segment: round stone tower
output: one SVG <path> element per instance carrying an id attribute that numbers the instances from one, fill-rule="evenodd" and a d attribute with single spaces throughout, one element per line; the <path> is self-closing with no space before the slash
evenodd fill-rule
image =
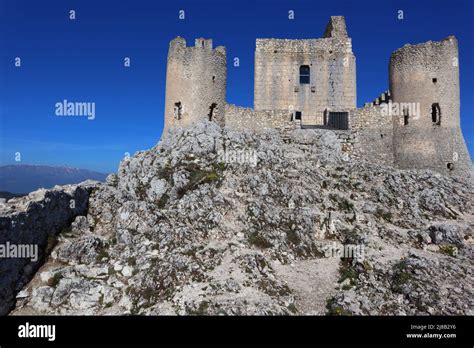
<path id="1" fill-rule="evenodd" d="M 460 126 L 460 98 L 458 52 L 458 45 L 455 37 L 451 36 L 437 43 L 431 41 L 416 45 L 407 45 L 395 51 L 391 56 L 389 69 L 390 89 L 392 97 L 392 103 L 391 111 L 393 116 L 394 136 L 394 158 L 397 165 L 402 168 L 427 168 L 443 173 L 458 173 L 471 170 L 471 160 L 464 141 Z"/>
<path id="2" fill-rule="evenodd" d="M 204 119 L 216 122 L 222 126 L 224 125 L 224 118 L 226 94 L 226 52 L 224 47 L 220 46 L 213 49 L 212 40 L 196 39 L 194 47 L 186 47 L 186 41 L 180 36 L 170 42 L 168 56 L 166 82 L 165 115 L 164 131 L 173 126 L 189 127 L 193 122 Z"/>

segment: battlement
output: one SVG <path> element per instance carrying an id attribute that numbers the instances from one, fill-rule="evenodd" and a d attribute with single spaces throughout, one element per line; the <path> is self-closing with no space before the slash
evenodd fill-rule
<path id="1" fill-rule="evenodd" d="M 195 39 L 194 46 L 187 46 L 186 40 L 179 36 L 171 40 L 169 47 L 169 52 L 168 56 L 182 55 L 186 52 L 191 52 L 200 53 L 198 52 L 206 53 L 217 53 L 226 58 L 226 50 L 224 46 L 220 46 L 213 48 L 213 39 L 197 38 Z"/>
<path id="2" fill-rule="evenodd" d="M 213 43 L 212 39 L 197 38 L 196 40 L 195 38 L 195 47 L 203 48 L 208 49 L 212 49 L 213 45 Z"/>
<path id="3" fill-rule="evenodd" d="M 226 51 L 224 47 L 220 46 L 214 49 L 212 39 L 196 38 L 194 46 L 187 47 L 185 38 L 177 37 L 170 42 L 167 67 L 165 109 L 165 129 L 174 126 L 188 126 L 201 119 L 206 118 L 224 126 L 224 118 L 227 72 Z"/>

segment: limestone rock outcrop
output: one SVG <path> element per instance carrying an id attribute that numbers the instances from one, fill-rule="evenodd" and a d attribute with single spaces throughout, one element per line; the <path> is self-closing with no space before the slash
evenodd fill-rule
<path id="1" fill-rule="evenodd" d="M 68 228 L 76 216 L 86 214 L 88 197 L 91 188 L 99 182 L 88 181 L 80 185 L 57 186 L 53 189 L 48 190 L 42 189 L 32 192 L 28 196 L 13 198 L 0 205 L 0 262 L 0 315 L 7 314 L 14 304 L 15 296 L 30 279 L 41 264 L 51 248 L 53 247 L 58 234 Z"/>
<path id="2" fill-rule="evenodd" d="M 153 148 L 123 160 L 117 173 L 110 176 L 106 183 L 89 186 L 88 208 L 77 215 L 67 231 L 60 234 L 57 243 L 36 275 L 21 291 L 11 314 L 169 314 L 177 315 L 206 314 L 357 314 L 363 315 L 388 314 L 472 314 L 473 289 L 472 226 L 473 184 L 465 179 L 445 176 L 428 170 L 401 170 L 353 159 L 346 154 L 336 134 L 327 130 L 294 130 L 282 138 L 277 131 L 269 130 L 258 133 L 225 129 L 212 122 L 203 121 L 190 128 L 171 128 L 163 141 Z M 358 253 L 341 258 L 349 246 Z M 83 190 L 79 184 L 76 195 Z"/>

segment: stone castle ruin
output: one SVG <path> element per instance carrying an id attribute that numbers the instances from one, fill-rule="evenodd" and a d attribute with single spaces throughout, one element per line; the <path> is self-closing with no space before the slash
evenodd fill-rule
<path id="1" fill-rule="evenodd" d="M 389 89 L 373 101 L 358 109 L 356 103 L 356 60 L 352 48 L 352 42 L 347 33 L 344 16 L 332 16 L 322 38 L 299 40 L 273 39 L 257 39 L 255 54 L 254 89 L 254 109 L 241 107 L 226 103 L 226 80 L 227 68 L 225 47 L 212 48 L 212 40 L 196 39 L 194 47 L 187 47 L 184 39 L 179 37 L 171 41 L 168 56 L 165 110 L 165 131 L 173 126 L 190 127 L 194 122 L 205 119 L 231 129 L 258 131 L 267 128 L 278 129 L 283 135 L 295 129 L 328 129 L 336 133 L 344 151 L 350 156 L 406 169 L 430 169 L 447 174 L 460 174 L 470 172 L 472 163 L 460 129 L 460 105 L 458 47 L 456 38 L 451 36 L 441 41 L 405 46 L 395 51 L 390 58 L 389 69 Z"/>

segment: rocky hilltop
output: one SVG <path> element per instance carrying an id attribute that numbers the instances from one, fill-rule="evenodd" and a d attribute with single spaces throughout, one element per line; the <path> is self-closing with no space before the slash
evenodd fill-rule
<path id="1" fill-rule="evenodd" d="M 54 195 L 48 191 L 33 204 L 29 196 L 10 200 L 1 214 L 0 236 L 16 239 L 12 232 L 20 218 L 28 221 L 21 234 L 35 239 L 35 234 L 48 235 L 40 270 L 28 265 L 30 272 L 3 270 L 0 280 L 9 279 L 9 292 L 0 293 L 0 300 L 11 314 L 211 314 L 278 315 L 282 314 L 403 315 L 425 314 L 472 315 L 474 296 L 472 230 L 473 185 L 470 178 L 446 177 L 431 171 L 409 171 L 380 166 L 348 156 L 334 132 L 325 130 L 295 130 L 283 136 L 272 130 L 257 133 L 232 131 L 203 121 L 191 129 L 173 128 L 158 145 L 122 161 L 118 173 L 109 176 L 106 183 L 90 182 L 68 187 L 69 192 L 81 192 L 75 207 L 88 206 L 68 213 L 64 208 L 47 206 L 46 198 L 55 199 L 65 188 L 57 187 Z M 33 214 L 46 213 L 53 210 L 59 222 L 28 220 Z M 346 250 L 358 251 L 347 256 Z"/>

